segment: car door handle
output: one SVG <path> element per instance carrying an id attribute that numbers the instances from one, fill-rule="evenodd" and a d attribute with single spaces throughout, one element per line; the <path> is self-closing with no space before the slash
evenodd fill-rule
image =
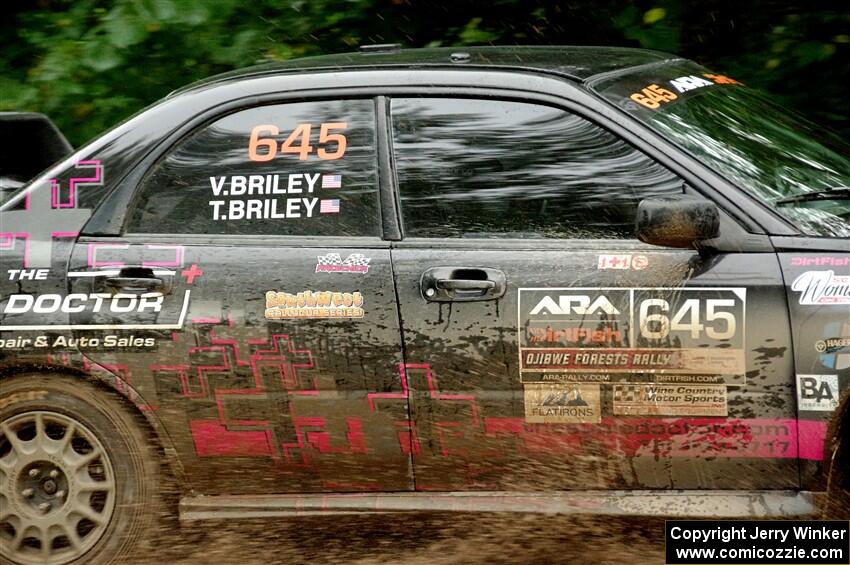
<path id="1" fill-rule="evenodd" d="M 422 296 L 425 300 L 432 302 L 462 302 L 494 300 L 504 296 L 506 288 L 506 277 L 502 271 L 483 267 L 434 267 L 426 270 L 420 280 L 420 288 Z"/>
<path id="2" fill-rule="evenodd" d="M 164 282 L 161 278 L 153 277 L 110 277 L 106 278 L 104 282 L 106 286 L 122 290 L 131 291 L 153 290 L 160 289 L 164 286 Z"/>
<path id="3" fill-rule="evenodd" d="M 489 280 L 446 279 L 438 279 L 436 282 L 436 287 L 440 289 L 451 290 L 481 290 L 483 291 L 490 290 L 496 287 L 496 282 Z"/>

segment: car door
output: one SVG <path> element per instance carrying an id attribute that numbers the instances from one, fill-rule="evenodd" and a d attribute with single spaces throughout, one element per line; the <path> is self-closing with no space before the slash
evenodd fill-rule
<path id="1" fill-rule="evenodd" d="M 272 493 L 326 491 L 404 490 L 412 488 L 409 443 L 398 422 L 407 422 L 407 408 L 400 388 L 394 389 L 402 352 L 388 244 L 382 239 L 377 173 L 374 102 L 370 98 L 279 103 L 242 109 L 203 124 L 167 150 L 136 186 L 122 237 L 83 237 L 74 248 L 69 276 L 72 293 L 102 294 L 111 308 L 87 306 L 73 314 L 77 335 L 89 340 L 84 350 L 92 369 L 114 372 L 133 385 L 165 425 L 196 493 Z"/>
<path id="2" fill-rule="evenodd" d="M 648 246 L 632 236 L 636 207 L 643 198 L 679 195 L 686 189 L 681 178 L 608 130 L 564 109 L 522 100 L 412 97 L 391 100 L 392 143 L 404 237 L 392 250 L 405 347 L 405 370 L 400 376 L 411 398 L 414 472 L 417 490 L 509 490 L 637 488 L 787 488 L 799 484 L 788 314 L 777 257 L 773 252 L 709 252 Z M 743 249 L 744 231 L 725 217 L 721 231 Z"/>
<path id="3" fill-rule="evenodd" d="M 818 489 L 817 482 L 823 471 L 821 463 L 829 459 L 824 450 L 830 424 L 840 406 L 842 394 L 850 385 L 850 246 L 846 241 L 809 238 L 775 238 L 782 250 L 779 254 L 785 280 L 795 346 L 796 386 L 800 445 L 801 475 L 804 488 Z"/>

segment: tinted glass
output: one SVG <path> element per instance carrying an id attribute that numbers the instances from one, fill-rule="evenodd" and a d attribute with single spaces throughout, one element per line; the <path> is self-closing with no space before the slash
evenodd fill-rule
<path id="1" fill-rule="evenodd" d="M 421 99 L 394 99 L 392 109 L 394 149 L 406 236 L 418 237 L 481 237 L 632 238 L 636 208 L 642 198 L 683 192 L 683 183 L 678 177 L 606 130 L 563 110 L 532 104 L 489 100 Z"/>
<path id="2" fill-rule="evenodd" d="M 693 63 L 681 63 L 630 72 L 597 84 L 596 88 L 610 101 L 644 121 L 664 136 L 684 146 L 705 163 L 769 205 L 807 235 L 850 238 L 850 144 L 798 115 L 775 104 L 769 95 L 754 90 L 727 76 L 715 74 Z"/>
<path id="3" fill-rule="evenodd" d="M 380 224 L 377 182 L 373 102 L 369 99 L 299 103 L 259 107 L 232 114 L 198 130 L 180 142 L 163 157 L 141 183 L 127 231 L 147 233 L 380 236 Z"/>

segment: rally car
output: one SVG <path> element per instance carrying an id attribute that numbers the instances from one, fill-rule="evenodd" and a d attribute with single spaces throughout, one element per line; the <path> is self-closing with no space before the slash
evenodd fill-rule
<path id="1" fill-rule="evenodd" d="M 637 49 L 566 47 L 402 50 L 386 45 L 352 53 L 242 69 L 177 91 L 79 150 L 10 195 L 0 209 L 0 549 L 5 563 L 121 560 L 145 539 L 165 503 L 160 484 L 177 484 L 181 519 L 416 510 L 637 513 L 707 516 L 803 514 L 818 512 L 816 492 L 826 492 L 840 514 L 849 449 L 846 392 L 850 384 L 850 160 L 848 145 L 741 82 L 672 55 Z"/>

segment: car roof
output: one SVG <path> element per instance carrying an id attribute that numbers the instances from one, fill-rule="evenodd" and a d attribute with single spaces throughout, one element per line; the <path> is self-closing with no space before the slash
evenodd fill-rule
<path id="1" fill-rule="evenodd" d="M 205 79 L 174 91 L 172 95 L 226 82 L 277 74 L 344 71 L 390 68 L 446 68 L 507 69 L 542 72 L 559 75 L 578 81 L 584 81 L 596 75 L 646 64 L 681 59 L 673 55 L 656 51 L 634 48 L 587 46 L 513 46 L 404 49 L 392 46 L 379 46 L 375 49 L 364 48 L 359 52 L 317 56 L 270 63 L 234 70 Z"/>

